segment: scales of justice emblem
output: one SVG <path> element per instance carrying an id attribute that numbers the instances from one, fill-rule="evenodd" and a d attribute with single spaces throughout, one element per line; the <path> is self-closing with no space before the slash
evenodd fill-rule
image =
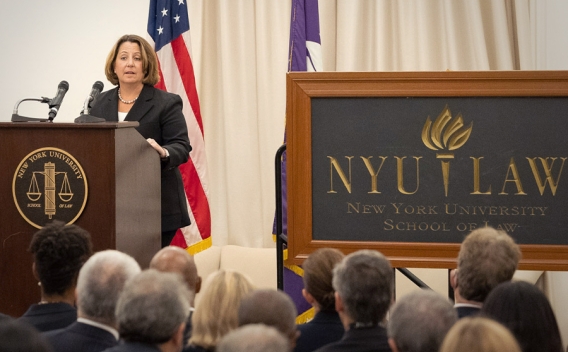
<path id="1" fill-rule="evenodd" d="M 56 191 L 56 175 L 63 174 L 64 176 L 60 191 L 57 194 L 62 202 L 69 203 L 73 196 L 67 175 L 67 172 L 56 172 L 54 163 L 48 162 L 44 164 L 44 172 L 33 171 L 28 192 L 26 193 L 28 198 L 31 202 L 36 202 L 41 198 L 42 193 L 38 185 L 36 175 L 44 175 L 44 195 L 45 193 L 44 202 L 44 208 L 45 214 L 52 220 L 52 216 L 56 214 L 56 199 L 55 195 Z"/>
<path id="2" fill-rule="evenodd" d="M 81 214 L 86 204 L 88 189 L 85 174 L 79 162 L 71 155 L 63 150 L 56 148 L 41 148 L 30 153 L 21 161 L 14 174 L 13 193 L 15 204 L 23 218 L 34 227 L 40 228 L 53 219 L 61 220 L 69 224 L 74 222 Z"/>

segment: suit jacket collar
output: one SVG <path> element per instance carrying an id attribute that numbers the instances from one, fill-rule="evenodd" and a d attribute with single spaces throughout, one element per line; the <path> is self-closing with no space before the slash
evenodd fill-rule
<path id="1" fill-rule="evenodd" d="M 124 121 L 140 121 L 148 111 L 152 108 L 153 104 L 151 102 L 154 95 L 154 87 L 145 84 L 138 98 L 127 115 Z M 103 109 L 102 116 L 106 116 L 113 117 L 112 121 L 118 122 L 118 86 L 112 90 L 112 93 L 107 95 L 107 104 L 104 105 Z"/>
<path id="2" fill-rule="evenodd" d="M 145 84 L 139 96 L 129 112 L 126 117 L 124 121 L 141 121 L 148 112 L 153 107 L 152 100 L 154 96 L 154 88 Z"/>

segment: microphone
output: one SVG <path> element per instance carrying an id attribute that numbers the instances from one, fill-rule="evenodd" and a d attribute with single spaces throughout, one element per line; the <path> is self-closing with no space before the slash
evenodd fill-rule
<path id="1" fill-rule="evenodd" d="M 88 123 L 105 122 L 105 119 L 93 116 L 90 115 L 90 103 L 100 94 L 104 87 L 104 84 L 100 81 L 96 81 L 93 85 L 90 93 L 85 100 L 84 105 L 83 112 L 82 110 L 81 115 L 74 120 L 75 123 Z"/>
<path id="2" fill-rule="evenodd" d="M 58 86 L 58 90 L 56 95 L 53 99 L 52 98 L 48 104 L 50 108 L 49 117 L 50 121 L 54 119 L 57 114 L 64 97 L 69 88 L 69 85 L 67 81 L 61 81 L 59 85 Z"/>
<path id="3" fill-rule="evenodd" d="M 104 87 L 104 84 L 100 81 L 96 81 L 93 85 L 91 91 L 87 97 L 85 101 L 84 106 L 82 113 L 82 114 L 87 115 L 89 114 L 90 107 L 90 103 L 101 93 Z"/>

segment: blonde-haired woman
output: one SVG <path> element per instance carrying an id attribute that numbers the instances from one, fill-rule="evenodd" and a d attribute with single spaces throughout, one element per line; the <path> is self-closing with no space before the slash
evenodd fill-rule
<path id="1" fill-rule="evenodd" d="M 439 352 L 457 352 L 461 351 L 476 352 L 521 352 L 519 345 L 512 333 L 505 327 L 499 323 L 488 318 L 480 317 L 466 317 L 459 320 L 449 331 L 444 340 Z"/>
<path id="2" fill-rule="evenodd" d="M 229 270 L 220 270 L 210 275 L 205 281 L 203 290 L 200 293 L 201 298 L 192 317 L 192 328 L 191 337 L 189 341 L 189 346 L 183 350 L 187 352 L 203 352 L 214 351 L 216 346 L 224 335 L 238 327 L 238 311 L 242 298 L 254 289 L 254 287 L 250 280 L 244 275 L 238 272 Z"/>

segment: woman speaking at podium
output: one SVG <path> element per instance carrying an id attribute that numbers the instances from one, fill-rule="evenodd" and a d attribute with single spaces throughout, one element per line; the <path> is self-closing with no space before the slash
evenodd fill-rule
<path id="1" fill-rule="evenodd" d="M 186 123 L 182 111 L 182 99 L 177 95 L 153 87 L 159 80 L 159 73 L 157 57 L 151 45 L 142 37 L 135 35 L 124 35 L 115 43 L 106 60 L 105 72 L 107 80 L 118 87 L 100 94 L 92 104 L 91 115 L 103 118 L 108 121 L 138 121 L 139 125 L 136 129 L 158 153 L 161 159 L 161 183 L 162 247 L 169 245 L 177 230 L 190 224 L 183 184 L 178 166 L 187 161 L 191 150 Z"/>

